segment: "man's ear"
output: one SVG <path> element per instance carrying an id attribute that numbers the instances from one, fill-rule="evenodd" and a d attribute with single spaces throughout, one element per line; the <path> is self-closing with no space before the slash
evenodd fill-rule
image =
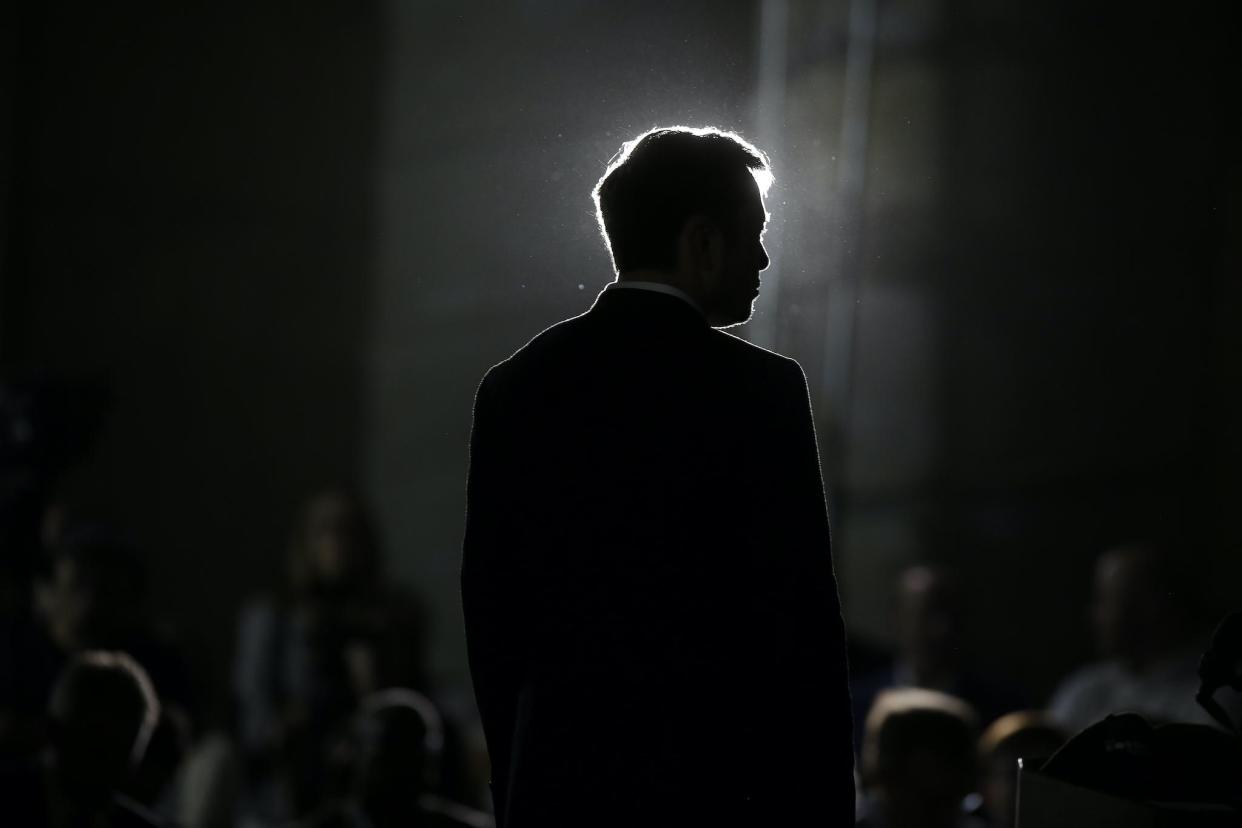
<path id="1" fill-rule="evenodd" d="M 688 218 L 682 230 L 681 237 L 682 254 L 688 269 L 699 278 L 712 278 L 723 265 L 724 243 L 723 234 L 717 223 L 705 215 L 697 214 Z"/>

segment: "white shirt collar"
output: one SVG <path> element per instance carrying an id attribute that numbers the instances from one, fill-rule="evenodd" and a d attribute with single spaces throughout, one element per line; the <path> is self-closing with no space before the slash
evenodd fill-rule
<path id="1" fill-rule="evenodd" d="M 644 290 L 661 293 L 679 298 L 691 306 L 702 316 L 706 318 L 706 314 L 696 301 L 686 292 L 676 287 L 661 282 L 641 281 L 615 281 L 607 285 L 606 290 L 623 289 L 631 289 Z"/>

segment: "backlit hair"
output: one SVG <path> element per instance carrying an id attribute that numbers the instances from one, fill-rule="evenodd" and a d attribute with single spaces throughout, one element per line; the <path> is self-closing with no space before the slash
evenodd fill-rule
<path id="1" fill-rule="evenodd" d="M 737 208 L 744 203 L 748 189 L 757 185 L 760 193 L 766 193 L 773 180 L 768 158 L 762 151 L 737 134 L 712 127 L 698 128 L 676 126 L 655 128 L 622 145 L 593 191 L 597 219 L 618 274 L 639 269 L 670 269 L 676 265 L 676 243 L 681 230 L 691 216 L 702 215 L 718 222 L 726 232 L 732 232 Z"/>

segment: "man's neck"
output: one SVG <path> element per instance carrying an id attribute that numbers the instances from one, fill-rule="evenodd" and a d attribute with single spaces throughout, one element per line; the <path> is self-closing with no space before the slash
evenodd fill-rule
<path id="1" fill-rule="evenodd" d="M 698 303 L 701 298 L 697 286 L 692 283 L 692 279 L 685 274 L 674 270 L 650 269 L 639 269 L 617 274 L 617 283 L 639 282 L 657 283 L 672 287 L 685 293 L 691 297 Z"/>
<path id="2" fill-rule="evenodd" d="M 666 271 L 645 269 L 626 272 L 618 275 L 617 280 L 610 288 L 640 288 L 668 293 L 677 296 L 692 306 L 704 317 L 709 317 L 699 292 L 689 284 L 691 280 L 679 273 Z"/>

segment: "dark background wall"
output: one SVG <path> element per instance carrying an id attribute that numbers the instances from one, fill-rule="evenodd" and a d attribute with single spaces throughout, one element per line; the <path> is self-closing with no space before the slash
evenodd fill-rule
<path id="1" fill-rule="evenodd" d="M 116 522 L 130 532 L 151 559 L 156 608 L 206 647 L 201 668 L 219 675 L 228 653 L 235 608 L 245 594 L 277 580 L 292 509 L 309 488 L 329 479 L 354 477 L 360 440 L 361 352 L 373 270 L 373 177 L 383 65 L 378 8 L 368 3 L 310 4 L 292 13 L 261 4 L 243 14 L 207 4 L 115 8 L 76 3 L 29 3 L 10 19 L 16 24 L 16 89 L 9 101 L 13 128 L 6 145 L 11 162 L 3 285 L 3 368 L 12 377 L 38 372 L 107 384 L 113 401 L 94 456 L 65 482 L 63 495 L 78 512 Z"/>
<path id="2" fill-rule="evenodd" d="M 1102 6 L 1072 3 L 879 2 L 864 107 L 845 77 L 860 42 L 846 2 L 527 3 L 314 3 L 278 8 L 93 9 L 79 4 L 27 3 L 2 13 L 1 212 L 0 365 L 9 378 L 34 371 L 106 381 L 114 403 L 94 456 L 65 482 L 69 502 L 117 519 L 151 552 L 161 611 L 202 643 L 209 668 L 226 663 L 237 602 L 277 579 L 291 510 L 312 487 L 333 479 L 355 480 L 377 510 L 394 573 L 422 592 L 435 614 L 434 667 L 450 683 L 465 679 L 456 586 L 471 396 L 482 372 L 547 325 L 584 309 L 611 276 L 588 193 L 620 142 L 657 123 L 712 123 L 766 138 L 776 155 L 772 239 L 781 247 L 754 337 L 803 361 L 816 402 L 847 614 L 859 637 L 888 641 L 891 575 L 912 560 L 938 559 L 962 566 L 977 623 L 971 646 L 983 661 L 1042 690 L 1089 651 L 1082 612 L 1093 555 L 1114 539 L 1169 534 L 1191 563 L 1211 573 L 1210 608 L 1239 603 L 1242 386 L 1238 91 L 1224 4 Z M 862 152 L 849 151 L 843 128 L 851 116 L 866 128 Z M 787 14 L 775 40 L 760 33 L 777 6 Z"/>

